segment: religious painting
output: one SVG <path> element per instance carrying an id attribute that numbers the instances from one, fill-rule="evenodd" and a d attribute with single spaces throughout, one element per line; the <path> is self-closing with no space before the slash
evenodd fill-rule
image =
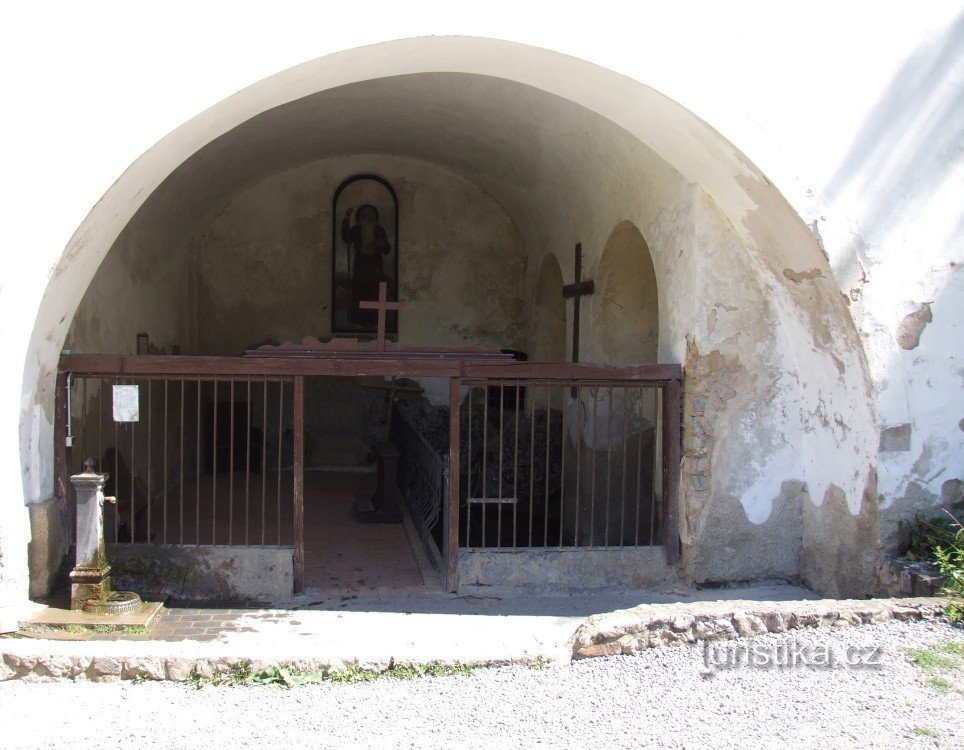
<path id="1" fill-rule="evenodd" d="M 346 180 L 338 187 L 333 200 L 333 220 L 332 333 L 364 337 L 377 333 L 378 310 L 361 308 L 359 303 L 379 299 L 379 283 L 386 282 L 389 300 L 398 300 L 398 205 L 395 191 L 387 181 L 375 175 L 357 175 Z M 397 313 L 389 312 L 386 324 L 386 333 L 391 336 L 397 335 Z"/>

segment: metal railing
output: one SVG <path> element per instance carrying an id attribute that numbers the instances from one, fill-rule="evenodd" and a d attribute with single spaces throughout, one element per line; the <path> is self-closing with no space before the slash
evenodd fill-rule
<path id="1" fill-rule="evenodd" d="M 447 589 L 457 585 L 459 546 L 504 549 L 662 544 L 668 563 L 680 560 L 677 503 L 680 465 L 682 368 L 678 365 L 598 365 L 476 360 L 407 353 L 386 353 L 382 356 L 349 357 L 271 356 L 249 358 L 149 355 L 62 355 L 56 383 L 55 489 L 65 517 L 72 507 L 68 476 L 96 452 L 97 468 L 112 474 L 109 490 L 118 500 L 107 539 L 155 544 L 292 544 L 296 593 L 304 583 L 304 520 L 305 376 L 446 377 L 449 381 L 448 472 L 436 480 L 437 468 L 413 468 L 409 483 L 444 484 L 445 492 L 424 489 L 416 505 L 422 533 L 440 537 L 441 575 Z M 109 385 L 139 384 L 140 421 L 116 424 L 110 413 Z M 290 495 L 283 474 L 291 469 Z M 433 461 L 423 456 L 413 466 Z M 440 534 L 435 514 L 442 514 Z"/>
<path id="2" fill-rule="evenodd" d="M 392 422 L 392 436 L 400 453 L 398 468 L 398 485 L 403 497 L 410 517 L 430 563 L 437 573 L 441 571 L 442 557 L 440 549 L 442 544 L 441 531 L 442 513 L 447 504 L 448 481 L 448 456 L 436 448 L 419 428 L 404 401 L 398 401 L 395 408 L 396 419 Z"/>
<path id="3" fill-rule="evenodd" d="M 662 525 L 666 515 L 661 484 L 660 415 L 660 389 L 657 385 L 624 381 L 526 380 L 487 379 L 462 381 L 468 388 L 462 423 L 463 477 L 460 490 L 461 546 L 478 548 L 647 546 L 662 544 Z"/>
<path id="4" fill-rule="evenodd" d="M 450 379 L 449 500 L 445 515 L 445 581 L 458 581 L 458 547 L 499 549 L 661 545 L 669 565 L 680 560 L 678 495 L 681 452 L 681 404 L 682 368 L 674 365 L 631 366 L 523 364 L 502 369 L 476 368 L 479 375 Z"/>
<path id="5" fill-rule="evenodd" d="M 95 470 L 108 475 L 104 493 L 117 501 L 105 510 L 105 539 L 115 543 L 171 545 L 291 545 L 293 541 L 293 379 L 276 377 L 197 376 L 193 377 L 80 375 L 70 378 L 68 427 L 72 439 L 69 472 L 80 472 L 86 458 L 93 458 Z M 137 385 L 138 421 L 114 421 L 112 386 Z"/>

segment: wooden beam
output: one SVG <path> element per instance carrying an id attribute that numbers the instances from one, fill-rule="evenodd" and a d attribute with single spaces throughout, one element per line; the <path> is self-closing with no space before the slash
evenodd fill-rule
<path id="1" fill-rule="evenodd" d="M 572 350 L 572 363 L 579 363 L 580 324 L 580 305 L 581 297 L 594 294 L 594 280 L 582 280 L 582 243 L 577 243 L 575 247 L 574 274 L 574 283 L 563 286 L 563 299 L 573 299 L 574 304 L 573 319 Z M 572 397 L 575 398 L 575 389 L 572 389 Z"/>
<path id="2" fill-rule="evenodd" d="M 520 379 L 573 380 L 602 381 L 615 380 L 649 381 L 660 382 L 682 378 L 682 365 L 669 364 L 609 365 L 585 363 L 554 363 L 520 362 L 516 361 L 504 364 L 466 363 L 461 370 L 465 377 Z"/>
<path id="3" fill-rule="evenodd" d="M 679 525 L 679 490 L 681 466 L 681 381 L 673 379 L 663 386 L 662 432 L 663 444 L 662 482 L 664 511 L 663 532 L 663 542 L 665 557 L 668 564 L 677 564 L 681 556 Z"/>
<path id="4" fill-rule="evenodd" d="M 458 588 L 460 479 L 460 426 L 461 382 L 459 378 L 450 378 L 449 383 L 450 392 L 449 405 L 449 449 L 447 503 L 444 509 L 443 548 L 442 552 L 445 589 L 450 592 L 457 592 Z"/>
<path id="5" fill-rule="evenodd" d="M 210 375 L 248 375 L 305 376 L 320 375 L 343 376 L 382 375 L 445 377 L 458 375 L 460 361 L 400 360 L 391 358 L 358 360 L 346 359 L 324 359 L 289 357 L 262 357 L 254 358 L 195 356 L 68 355 L 61 358 L 59 371 L 90 374 L 203 376 Z"/>
<path id="6" fill-rule="evenodd" d="M 59 365 L 59 373 L 73 372 L 78 375 L 152 375 L 205 376 L 209 375 L 298 376 L 326 375 L 335 376 L 457 377 L 565 380 L 624 380 L 662 382 L 683 378 L 682 365 L 672 364 L 625 365 L 543 363 L 511 360 L 497 363 L 386 357 L 366 360 L 300 358 L 287 356 L 253 358 L 197 356 L 80 355 L 62 355 Z"/>
<path id="7" fill-rule="evenodd" d="M 67 374 L 62 372 L 56 375 L 55 390 L 54 436 L 55 443 L 54 450 L 54 487 L 61 517 L 65 522 L 73 517 L 72 506 L 71 484 L 69 480 L 71 461 L 71 449 L 67 446 L 68 422 L 70 416 L 68 412 L 67 401 Z M 72 538 L 73 530 L 67 527 L 64 531 L 68 538 Z M 103 472 L 103 468 L 98 465 L 98 470 Z"/>
<path id="8" fill-rule="evenodd" d="M 294 529 L 293 539 L 294 553 L 294 591 L 297 595 L 302 592 L 304 587 L 305 555 L 304 546 L 304 483 L 305 479 L 304 462 L 304 376 L 298 376 L 294 378 L 293 405 L 293 478 Z"/>

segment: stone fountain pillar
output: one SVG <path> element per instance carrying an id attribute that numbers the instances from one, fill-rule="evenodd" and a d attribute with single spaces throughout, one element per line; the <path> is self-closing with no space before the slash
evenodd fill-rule
<path id="1" fill-rule="evenodd" d="M 88 600 L 106 600 L 110 592 L 109 566 L 106 559 L 103 531 L 103 507 L 104 499 L 103 488 L 107 476 L 93 472 L 92 462 L 88 462 L 83 473 L 71 477 L 76 497 L 76 546 L 75 565 L 70 574 L 71 586 L 71 609 L 83 609 Z"/>
<path id="2" fill-rule="evenodd" d="M 141 600 L 137 595 L 129 592 L 112 592 L 110 584 L 110 567 L 106 560 L 103 526 L 103 506 L 105 498 L 103 492 L 106 475 L 94 472 L 92 459 L 87 459 L 84 473 L 71 476 L 76 496 L 76 543 L 75 566 L 69 575 L 71 583 L 71 609 L 106 614 L 118 614 L 135 610 L 140 606 Z"/>

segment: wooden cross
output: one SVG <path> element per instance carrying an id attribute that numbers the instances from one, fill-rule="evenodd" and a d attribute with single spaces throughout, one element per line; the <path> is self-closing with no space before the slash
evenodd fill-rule
<path id="1" fill-rule="evenodd" d="M 389 302 L 387 299 L 387 282 L 379 282 L 379 297 L 378 301 L 363 301 L 359 303 L 359 307 L 363 309 L 376 309 L 378 313 L 376 350 L 382 352 L 386 350 L 385 342 L 386 314 L 388 310 L 398 311 L 404 308 L 404 303 L 400 302 Z"/>
<path id="2" fill-rule="evenodd" d="M 577 363 L 579 359 L 580 302 L 580 297 L 594 294 L 594 280 L 581 280 L 582 264 L 582 247 L 580 243 L 575 245 L 575 283 L 563 286 L 563 298 L 573 298 L 574 304 L 572 350 L 572 362 Z"/>

